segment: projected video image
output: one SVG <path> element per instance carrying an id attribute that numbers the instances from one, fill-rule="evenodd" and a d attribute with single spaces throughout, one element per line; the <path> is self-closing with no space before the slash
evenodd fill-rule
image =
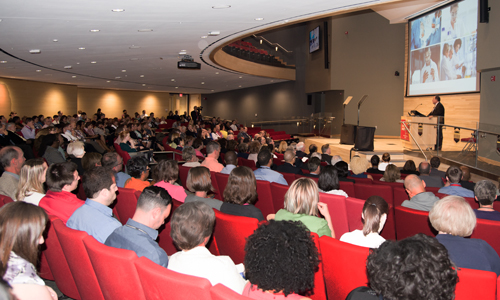
<path id="1" fill-rule="evenodd" d="M 476 63 L 477 17 L 477 0 L 465 0 L 435 11 L 421 17 L 410 22 L 410 44 L 408 84 L 408 96 L 417 95 L 453 93 L 479 91 L 479 81 L 477 77 Z"/>

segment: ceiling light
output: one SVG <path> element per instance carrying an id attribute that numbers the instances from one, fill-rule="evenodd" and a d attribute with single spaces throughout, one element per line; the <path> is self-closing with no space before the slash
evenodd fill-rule
<path id="1" fill-rule="evenodd" d="M 240 79 L 244 77 L 240 76 L 239 76 Z"/>
<path id="2" fill-rule="evenodd" d="M 91 61 L 91 64 L 96 64 L 98 62 L 95 61 Z"/>
<path id="3" fill-rule="evenodd" d="M 110 83 L 112 81 L 107 81 L 107 83 Z"/>
<path id="4" fill-rule="evenodd" d="M 72 78 L 76 78 L 78 76 L 72 76 Z"/>
<path id="5" fill-rule="evenodd" d="M 41 70 L 36 70 L 36 72 L 41 72 Z"/>
<path id="6" fill-rule="evenodd" d="M 231 7 L 231 5 L 216 5 L 211 7 L 214 9 L 226 9 Z"/>
<path id="7" fill-rule="evenodd" d="M 72 69 L 72 66 L 68 65 L 70 66 L 64 66 L 64 69 Z"/>
<path id="8" fill-rule="evenodd" d="M 214 92 L 214 90 L 210 90 L 213 92 Z"/>
<path id="9" fill-rule="evenodd" d="M 178 89 L 178 87 L 174 87 L 177 89 Z"/>
<path id="10" fill-rule="evenodd" d="M 77 49 L 81 50 L 85 50 L 87 48 L 83 47 L 80 47 Z"/>
<path id="11" fill-rule="evenodd" d="M 265 19 L 263 18 L 259 17 L 254 19 L 257 21 L 261 21 Z"/>
<path id="12" fill-rule="evenodd" d="M 146 84 L 142 84 L 142 86 L 146 86 Z"/>
<path id="13" fill-rule="evenodd" d="M 39 49 L 33 49 L 29 51 L 29 53 L 34 54 L 40 54 L 41 52 L 41 50 Z"/>
<path id="14" fill-rule="evenodd" d="M 134 61 L 140 60 L 137 58 L 132 58 L 129 60 Z"/>
<path id="15" fill-rule="evenodd" d="M 201 36 L 202 39 L 204 39 L 208 37 L 209 36 L 204 35 L 206 36 Z"/>
<path id="16" fill-rule="evenodd" d="M 126 70 L 122 70 L 121 72 L 126 72 Z"/>
<path id="17" fill-rule="evenodd" d="M 3 63 L 7 63 L 7 61 L 0 61 L 0 63 L 5 64 Z"/>
<path id="18" fill-rule="evenodd" d="M 93 29 L 89 31 L 95 33 L 101 31 L 98 29 Z"/>
<path id="19" fill-rule="evenodd" d="M 202 85 L 206 83 L 205 82 L 201 82 Z"/>
<path id="20" fill-rule="evenodd" d="M 144 77 L 144 75 L 140 75 L 140 77 Z"/>
<path id="21" fill-rule="evenodd" d="M 243 86 L 239 85 L 240 88 Z"/>
<path id="22" fill-rule="evenodd" d="M 133 45 L 128 48 L 130 49 L 138 49 L 141 47 L 139 46 Z"/>
<path id="23" fill-rule="evenodd" d="M 150 29 L 139 29 L 138 32 L 151 32 L 154 30 Z"/>
<path id="24" fill-rule="evenodd" d="M 126 10 L 122 9 L 112 9 L 112 12 L 123 12 Z"/>
<path id="25" fill-rule="evenodd" d="M 175 82 L 175 79 L 171 79 L 172 82 Z"/>
<path id="26" fill-rule="evenodd" d="M 58 42 L 58 39 L 53 39 L 53 42 Z"/>
<path id="27" fill-rule="evenodd" d="M 260 41 L 260 44 L 264 43 L 263 42 L 262 38 Z"/>
<path id="28" fill-rule="evenodd" d="M 208 36 L 216 36 L 220 35 L 220 31 L 210 31 L 208 34 Z"/>
<path id="29" fill-rule="evenodd" d="M 116 77 L 114 78 L 116 79 L 120 79 L 122 77 L 118 76 Z"/>
<path id="30" fill-rule="evenodd" d="M 183 49 L 180 53 L 179 51 L 179 55 L 184 55 L 188 53 L 184 50 Z"/>
<path id="31" fill-rule="evenodd" d="M 275 50 L 276 51 L 278 51 L 278 47 L 276 45 Z"/>
<path id="32" fill-rule="evenodd" d="M 79 65 L 81 63 L 78 62 L 75 64 Z"/>
<path id="33" fill-rule="evenodd" d="M 214 73 L 217 75 L 220 73 L 218 72 Z"/>

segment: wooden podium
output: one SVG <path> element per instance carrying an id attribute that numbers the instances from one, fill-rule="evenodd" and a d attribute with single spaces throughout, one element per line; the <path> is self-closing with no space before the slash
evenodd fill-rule
<path id="1" fill-rule="evenodd" d="M 409 133 L 406 129 L 402 123 L 400 124 L 401 132 L 401 138 L 403 147 L 408 150 L 418 150 L 418 147 L 413 139 L 414 138 L 418 143 L 423 150 L 430 148 L 434 148 L 436 143 L 437 125 L 438 117 L 422 117 L 402 116 L 401 121 L 409 122 L 412 124 L 406 123 L 406 124 L 410 131 L 411 135 Z"/>

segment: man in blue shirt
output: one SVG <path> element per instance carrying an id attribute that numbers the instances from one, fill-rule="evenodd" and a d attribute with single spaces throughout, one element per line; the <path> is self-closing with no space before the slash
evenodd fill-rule
<path id="1" fill-rule="evenodd" d="M 75 210 L 67 222 L 67 226 L 72 229 L 84 231 L 100 242 L 103 243 L 114 230 L 122 225 L 117 219 L 113 217 L 112 209 L 108 207 L 116 198 L 117 187 L 114 179 L 114 175 L 111 171 L 101 167 L 96 167 L 84 173 L 82 181 L 85 193 L 88 197 L 84 205 Z"/>
<path id="2" fill-rule="evenodd" d="M 474 192 L 465 188 L 461 186 L 460 181 L 462 178 L 462 173 L 461 169 L 455 166 L 452 166 L 447 169 L 446 176 L 449 186 L 442 187 L 438 192 L 439 193 L 450 195 L 454 195 L 464 197 L 469 197 L 474 198 Z"/>
<path id="3" fill-rule="evenodd" d="M 284 185 L 288 185 L 283 175 L 278 172 L 271 170 L 272 162 L 273 164 L 272 156 L 271 152 L 267 150 L 259 151 L 257 158 L 260 168 L 254 171 L 254 174 L 257 180 L 262 180 L 271 182 L 275 182 Z"/>
<path id="4" fill-rule="evenodd" d="M 138 257 L 144 256 L 156 263 L 167 268 L 168 262 L 168 257 L 165 251 L 160 247 L 156 241 L 158 234 L 157 230 L 164 222 L 170 213 L 172 204 L 172 198 L 166 190 L 160 187 L 150 186 L 144 189 L 137 202 L 137 207 L 133 218 L 128 220 L 125 225 L 116 229 L 105 241 L 105 245 L 117 248 L 125 249 L 134 251 Z"/>

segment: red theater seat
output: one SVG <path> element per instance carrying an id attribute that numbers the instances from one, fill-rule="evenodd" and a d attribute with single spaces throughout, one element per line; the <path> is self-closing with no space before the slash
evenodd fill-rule
<path id="1" fill-rule="evenodd" d="M 354 183 L 350 182 L 342 181 L 340 181 L 339 184 L 340 189 L 347 193 L 349 197 L 353 197 L 355 196 L 355 192 Z M 316 178 L 315 178 L 313 179 L 318 179 Z"/>
<path id="2" fill-rule="evenodd" d="M 89 235 L 85 232 L 71 229 L 66 226 L 61 220 L 57 219 L 53 223 L 55 230 L 71 272 L 74 278 L 79 293 L 82 299 L 86 299 L 105 300 L 103 295 L 86 249 L 83 243 L 83 239 Z"/>
<path id="3" fill-rule="evenodd" d="M 190 167 L 186 167 L 179 165 L 179 177 L 182 185 L 184 189 L 188 190 L 187 187 L 187 181 L 188 173 L 190 169 Z"/>
<path id="4" fill-rule="evenodd" d="M 273 204 L 270 183 L 269 181 L 256 180 L 257 186 L 257 190 L 258 198 L 255 204 L 254 203 L 255 207 L 256 207 L 260 209 L 264 217 L 265 217 L 269 214 L 273 214 L 277 212 L 276 211 Z"/>
<path id="5" fill-rule="evenodd" d="M 297 174 L 287 173 L 279 173 L 282 174 L 284 178 L 288 184 L 289 186 L 296 180 L 296 176 L 295 175 Z"/>
<path id="6" fill-rule="evenodd" d="M 240 157 L 239 159 L 238 157 L 238 162 L 240 166 L 246 166 L 252 169 L 252 170 L 256 170 L 257 169 L 254 161 L 252 160 L 245 159 Z"/>
<path id="7" fill-rule="evenodd" d="M 318 269 L 315 274 L 314 283 L 314 290 L 313 288 L 312 293 L 309 297 L 313 300 L 325 300 L 327 299 L 325 283 L 324 278 L 323 267 L 323 263 L 321 257 L 321 252 L 319 238 L 317 234 L 315 233 L 311 233 L 311 235 L 313 239 L 319 255 L 320 257 L 320 262 L 318 266 Z"/>
<path id="8" fill-rule="evenodd" d="M 455 300 L 484 299 L 484 300 L 489 299 L 494 300 L 496 292 L 497 284 L 497 278 L 495 273 L 486 271 L 462 268 L 461 267 L 458 271 L 459 280 L 456 286 L 455 295 Z"/>
<path id="9" fill-rule="evenodd" d="M 216 173 L 217 172 L 210 171 L 211 177 L 211 182 L 214 189 L 214 198 L 219 200 L 223 201 L 223 190 L 220 189 L 215 175 Z"/>
<path id="10" fill-rule="evenodd" d="M 323 270 L 328 300 L 344 300 L 351 290 L 360 286 L 367 286 L 368 282 L 366 274 L 366 259 L 369 253 L 369 248 L 361 247 L 339 241 L 335 239 L 325 236 L 323 236 L 319 239 L 322 258 Z"/>
<path id="11" fill-rule="evenodd" d="M 118 188 L 115 207 L 121 221 L 123 225 L 129 220 L 127 219 L 132 218 L 135 212 L 137 204 L 136 190 L 132 189 L 124 188 Z"/>
<path id="12" fill-rule="evenodd" d="M 350 179 L 354 179 L 356 184 L 371 184 L 374 182 L 371 179 L 367 178 L 363 178 L 347 177 Z"/>
<path id="13" fill-rule="evenodd" d="M 215 173 L 215 175 L 218 187 L 220 190 L 221 195 L 223 195 L 223 193 L 227 185 L 229 177 L 229 174 Z"/>
<path id="14" fill-rule="evenodd" d="M 276 212 L 281 209 L 284 208 L 284 197 L 289 187 L 276 183 L 271 183 L 271 189 L 273 205 Z"/>
<path id="15" fill-rule="evenodd" d="M 393 199 L 395 207 L 400 206 L 405 200 L 409 200 L 409 197 L 404 187 L 393 187 Z"/>
<path id="16" fill-rule="evenodd" d="M 392 187 L 383 185 L 379 185 L 371 184 L 373 185 L 355 183 L 354 188 L 355 186 L 355 197 L 359 199 L 367 200 L 371 196 L 376 195 L 382 197 L 388 204 L 392 206 L 394 205 Z"/>
<path id="17" fill-rule="evenodd" d="M 328 205 L 328 209 L 330 213 L 331 218 L 333 227 L 335 232 L 335 236 L 338 240 L 344 233 L 349 232 L 349 227 L 347 218 L 347 214 L 345 198 L 344 196 L 334 195 L 329 194 L 320 192 L 320 202 L 326 203 Z"/>
<path id="18" fill-rule="evenodd" d="M 2 207 L 4 205 L 8 203 L 13 202 L 13 200 L 9 197 L 5 195 L 0 195 L 0 207 Z"/>
<path id="19" fill-rule="evenodd" d="M 485 241 L 500 255 L 500 240 L 497 235 L 500 230 L 500 221 L 496 221 L 481 219 L 477 219 L 477 224 L 471 236 L 473 238 L 481 239 Z"/>
<path id="20" fill-rule="evenodd" d="M 429 221 L 428 216 L 429 212 L 416 210 L 400 206 L 395 208 L 395 214 L 396 232 L 398 240 L 404 239 L 404 238 L 412 236 L 418 233 L 423 233 L 430 236 L 434 237 L 437 233 L 432 226 Z"/>

